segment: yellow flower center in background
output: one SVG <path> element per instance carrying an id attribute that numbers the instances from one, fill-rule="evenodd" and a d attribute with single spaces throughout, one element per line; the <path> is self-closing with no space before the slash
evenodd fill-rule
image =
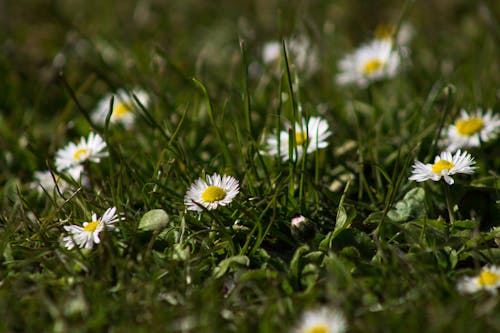
<path id="1" fill-rule="evenodd" d="M 307 139 L 307 133 L 299 131 L 296 131 L 295 134 L 295 139 L 297 146 L 301 146 Z"/>
<path id="2" fill-rule="evenodd" d="M 483 128 L 484 124 L 483 120 L 480 118 L 474 117 L 472 117 L 464 120 L 462 119 L 457 120 L 455 124 L 457 129 L 457 131 L 460 135 L 465 136 L 470 136 L 478 132 Z"/>
<path id="3" fill-rule="evenodd" d="M 312 327 L 305 331 L 305 333 L 328 333 L 328 329 L 326 325 L 322 324 L 321 325 L 317 325 Z"/>
<path id="4" fill-rule="evenodd" d="M 396 27 L 393 25 L 379 24 L 375 29 L 374 34 L 377 39 L 391 39 L 393 35 L 394 35 L 396 31 Z"/>
<path id="5" fill-rule="evenodd" d="M 76 150 L 73 155 L 73 158 L 77 160 L 81 160 L 86 154 L 87 156 L 88 150 L 87 148 L 81 148 L 77 150 Z"/>
<path id="6" fill-rule="evenodd" d="M 208 186 L 203 192 L 201 195 L 202 200 L 205 202 L 212 203 L 224 199 L 226 195 L 226 190 L 220 187 L 216 186 Z"/>
<path id="7" fill-rule="evenodd" d="M 451 169 L 454 165 L 453 163 L 445 160 L 439 160 L 438 162 L 434 163 L 432 167 L 432 171 L 437 174 L 440 174 L 443 170 L 447 170 Z"/>
<path id="8" fill-rule="evenodd" d="M 93 222 L 89 222 L 84 228 L 84 231 L 90 232 L 94 232 L 101 222 L 99 221 L 91 221 Z"/>
<path id="9" fill-rule="evenodd" d="M 500 281 L 500 275 L 495 273 L 496 272 L 488 271 L 482 271 L 480 275 L 478 280 L 478 284 L 482 286 L 489 286 L 494 285 Z"/>
<path id="10" fill-rule="evenodd" d="M 127 115 L 131 112 L 131 105 L 126 103 L 120 102 L 118 102 L 114 107 L 113 111 L 112 116 L 116 118 L 122 118 Z"/>
<path id="11" fill-rule="evenodd" d="M 377 59 L 373 59 L 366 62 L 363 67 L 363 72 L 368 75 L 370 75 L 372 74 L 381 68 L 384 64 L 381 60 Z"/>

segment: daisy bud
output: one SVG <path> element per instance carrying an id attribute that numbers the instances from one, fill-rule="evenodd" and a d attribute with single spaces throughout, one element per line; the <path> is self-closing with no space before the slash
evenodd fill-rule
<path id="1" fill-rule="evenodd" d="M 291 232 L 293 237 L 302 242 L 306 242 L 312 240 L 316 233 L 316 226 L 312 221 L 301 215 L 298 216 L 291 219 Z"/>

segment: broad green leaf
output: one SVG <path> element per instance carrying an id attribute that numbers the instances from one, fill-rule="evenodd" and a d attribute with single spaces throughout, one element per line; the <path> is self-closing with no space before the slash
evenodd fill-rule
<path id="1" fill-rule="evenodd" d="M 249 266 L 250 262 L 249 258 L 246 256 L 240 255 L 238 256 L 233 256 L 225 259 L 220 262 L 217 267 L 215 267 L 213 271 L 213 275 L 215 278 L 219 278 L 223 276 L 230 268 L 241 266 L 245 266 L 245 267 Z"/>
<path id="2" fill-rule="evenodd" d="M 425 212 L 425 192 L 422 188 L 418 187 L 413 189 L 406 193 L 402 200 L 397 202 L 394 206 L 394 208 L 387 213 L 387 217 L 391 220 L 395 222 L 402 222 L 406 221 L 411 218 L 417 218 L 422 217 Z"/>
<path id="3" fill-rule="evenodd" d="M 139 223 L 139 229 L 145 231 L 153 231 L 160 230 L 166 227 L 169 221 L 169 217 L 167 213 L 162 209 L 156 209 L 148 211 L 144 214 Z"/>
<path id="4" fill-rule="evenodd" d="M 290 263 L 290 267 L 291 273 L 293 276 L 298 277 L 300 273 L 301 267 L 300 262 L 301 258 L 305 253 L 309 251 L 309 246 L 305 245 L 303 245 L 296 250 L 292 259 Z"/>

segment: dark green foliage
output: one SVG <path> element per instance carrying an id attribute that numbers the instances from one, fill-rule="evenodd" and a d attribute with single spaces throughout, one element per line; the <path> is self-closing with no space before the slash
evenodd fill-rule
<path id="1" fill-rule="evenodd" d="M 439 151 L 438 141 L 441 128 L 453 122 L 460 109 L 490 108 L 498 114 L 500 78 L 500 31 L 498 5 L 488 1 L 437 1 L 433 2 L 361 1 L 66 1 L 0 1 L 0 219 L 0 332 L 284 332 L 293 328 L 304 310 L 328 305 L 343 310 L 351 332 L 500 332 L 500 299 L 485 292 L 461 295 L 455 288 L 460 277 L 477 274 L 483 265 L 500 263 L 500 210 L 500 147 L 497 139 L 471 151 L 479 168 L 473 176 L 457 175 L 449 191 L 453 224 L 441 183 L 408 181 L 414 159 L 429 162 Z M 337 60 L 371 38 L 379 23 L 410 23 L 416 32 L 400 75 L 362 89 L 336 86 Z M 55 151 L 91 131 L 99 133 L 108 144 L 109 157 L 87 165 L 88 187 L 72 182 L 73 190 L 38 192 L 32 183 L 34 171 L 54 170 Z M 265 137 L 299 118 L 300 109 L 307 117 L 320 115 L 328 121 L 333 132 L 328 146 L 294 162 L 264 155 Z M 215 172 L 234 176 L 240 183 L 240 193 L 231 205 L 199 214 L 185 209 L 184 196 L 192 181 Z M 135 110 L 136 122 L 131 129 L 109 123 L 102 127 L 90 117 L 100 98 L 111 91 L 142 89 L 150 95 L 151 103 Z M 100 243 L 90 250 L 66 250 L 61 238 L 68 235 L 63 226 L 79 225 L 114 205 L 126 220 L 116 223 L 117 230 L 102 232 Z M 307 36 L 318 50 L 319 69 L 310 75 L 299 69 L 286 41 L 297 34 Z M 281 58 L 273 65 L 265 65 L 261 55 L 264 44 L 273 40 L 282 43 Z M 299 230 L 291 228 L 291 218 L 303 215 L 314 226 Z"/>

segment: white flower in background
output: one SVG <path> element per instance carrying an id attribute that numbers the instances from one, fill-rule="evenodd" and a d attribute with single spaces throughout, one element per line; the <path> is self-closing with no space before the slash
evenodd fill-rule
<path id="1" fill-rule="evenodd" d="M 398 46 L 405 46 L 410 42 L 413 37 L 415 33 L 413 26 L 408 23 L 403 23 L 399 28 L 396 36 L 396 26 L 394 25 L 380 24 L 375 28 L 374 35 L 376 39 L 381 40 L 388 40 L 395 41 Z"/>
<path id="2" fill-rule="evenodd" d="M 347 328 L 347 324 L 346 320 L 344 316 L 340 311 L 332 309 L 325 308 L 321 308 L 321 309 L 305 312 L 302 317 L 301 321 L 297 327 L 291 332 L 296 333 L 340 333 L 345 332 Z"/>
<path id="3" fill-rule="evenodd" d="M 313 46 L 309 39 L 302 35 L 286 40 L 285 44 L 286 44 L 289 63 L 297 68 L 299 72 L 309 75 L 313 74 L 319 69 L 318 54 L 317 48 Z M 268 65 L 280 63 L 279 62 L 282 56 L 282 43 L 275 41 L 264 44 L 262 55 L 264 63 Z"/>
<path id="4" fill-rule="evenodd" d="M 281 56 L 282 48 L 281 43 L 280 43 L 276 41 L 272 41 L 274 42 L 269 42 L 264 45 L 262 53 L 262 58 L 265 64 L 270 64 L 279 61 L 279 60 Z"/>
<path id="5" fill-rule="evenodd" d="M 370 43 L 363 46 L 358 49 L 353 53 L 346 55 L 343 59 L 339 61 L 338 65 L 340 72 L 336 78 L 337 84 L 344 85 L 355 84 L 363 88 L 367 86 L 372 82 L 387 78 L 392 78 L 397 74 L 400 63 L 400 56 L 397 51 L 393 49 L 393 44 L 391 40 L 383 39 L 375 39 Z"/>
<path id="6" fill-rule="evenodd" d="M 96 49 L 104 61 L 111 64 L 117 63 L 120 59 L 123 59 L 123 54 L 120 54 L 120 51 L 115 48 L 112 44 L 105 40 L 100 38 L 98 38 L 94 40 L 94 45 Z"/>
<path id="7" fill-rule="evenodd" d="M 455 182 L 450 176 L 458 173 L 469 174 L 473 174 L 476 167 L 472 166 L 475 164 L 474 158 L 470 154 L 465 151 L 463 153 L 459 150 L 453 155 L 449 152 L 443 152 L 438 156 L 436 156 L 433 164 L 425 164 L 419 161 L 415 161 L 412 172 L 412 176 L 409 177 L 409 180 L 414 180 L 418 182 L 422 182 L 430 179 L 434 181 L 439 181 L 442 177 L 450 186 Z"/>
<path id="8" fill-rule="evenodd" d="M 88 161 L 90 162 L 99 163 L 101 158 L 108 156 L 108 154 L 105 150 L 107 146 L 103 139 L 98 134 L 90 133 L 88 139 L 81 137 L 80 142 L 76 144 L 72 142 L 56 152 L 55 162 L 56 168 L 58 172 L 66 172 L 75 179 L 79 179 L 83 172 L 83 163 Z"/>
<path id="9" fill-rule="evenodd" d="M 144 90 L 135 90 L 130 93 L 120 88 L 117 92 L 113 101 L 113 109 L 110 118 L 110 124 L 122 124 L 125 128 L 129 128 L 134 124 L 135 118 L 135 111 L 140 107 L 133 96 L 137 98 L 144 107 L 147 107 L 149 103 L 149 96 Z M 100 100 L 92 116 L 93 121 L 101 125 L 104 125 L 107 116 L 110 110 L 110 101 L 114 94 L 109 94 Z"/>
<path id="10" fill-rule="evenodd" d="M 301 122 L 297 122 L 294 129 L 295 133 L 295 137 L 290 137 L 289 130 L 291 126 L 287 125 L 287 130 L 281 131 L 279 134 L 279 143 L 277 134 L 270 136 L 266 141 L 267 147 L 268 149 L 264 153 L 268 155 L 278 155 L 285 161 L 290 160 L 289 151 L 290 139 L 292 139 L 292 147 L 293 159 L 300 159 L 304 153 L 308 154 L 318 149 L 324 148 L 328 146 L 327 138 L 333 133 L 329 131 L 328 122 L 320 117 L 312 117 L 307 121 L 303 118 Z"/>
<path id="11" fill-rule="evenodd" d="M 48 170 L 45 171 L 36 171 L 33 176 L 34 180 L 31 184 L 31 188 L 35 189 L 40 193 L 46 192 L 51 193 L 55 190 L 56 184 L 58 185 L 59 191 L 63 192 L 71 186 L 63 179 L 59 175 L 52 173 Z"/>
<path id="12" fill-rule="evenodd" d="M 475 147 L 479 147 L 482 143 L 487 142 L 496 138 L 500 130 L 500 116 L 497 114 L 492 114 L 492 110 L 488 110 L 485 114 L 481 109 L 477 109 L 476 112 L 470 113 L 461 109 L 460 116 L 454 123 L 448 127 L 445 132 L 445 137 L 442 142 L 442 144 L 447 146 L 446 151 L 454 151 L 459 148 Z"/>
<path id="13" fill-rule="evenodd" d="M 113 207 L 106 210 L 101 219 L 94 213 L 90 222 L 84 222 L 83 227 L 75 225 L 68 226 L 64 226 L 64 229 L 70 234 L 63 238 L 66 248 L 70 250 L 76 246 L 89 249 L 92 248 L 94 244 L 100 243 L 100 234 L 104 229 L 108 230 L 112 230 L 115 228 L 114 224 L 122 219 L 116 214 L 116 208 Z"/>
<path id="14" fill-rule="evenodd" d="M 233 177 L 227 175 L 221 176 L 215 172 L 212 176 L 206 176 L 206 180 L 200 178 L 195 181 L 188 190 L 184 198 L 184 202 L 188 210 L 191 210 L 200 212 L 204 209 L 211 210 L 218 208 L 218 206 L 225 206 L 231 203 L 234 198 L 239 192 L 239 182 Z"/>
<path id="15" fill-rule="evenodd" d="M 465 277 L 460 280 L 457 285 L 457 290 L 462 293 L 474 293 L 480 290 L 484 290 L 494 295 L 498 294 L 496 289 L 500 287 L 500 267 L 494 266 L 484 266 L 478 276 L 470 277 Z"/>

